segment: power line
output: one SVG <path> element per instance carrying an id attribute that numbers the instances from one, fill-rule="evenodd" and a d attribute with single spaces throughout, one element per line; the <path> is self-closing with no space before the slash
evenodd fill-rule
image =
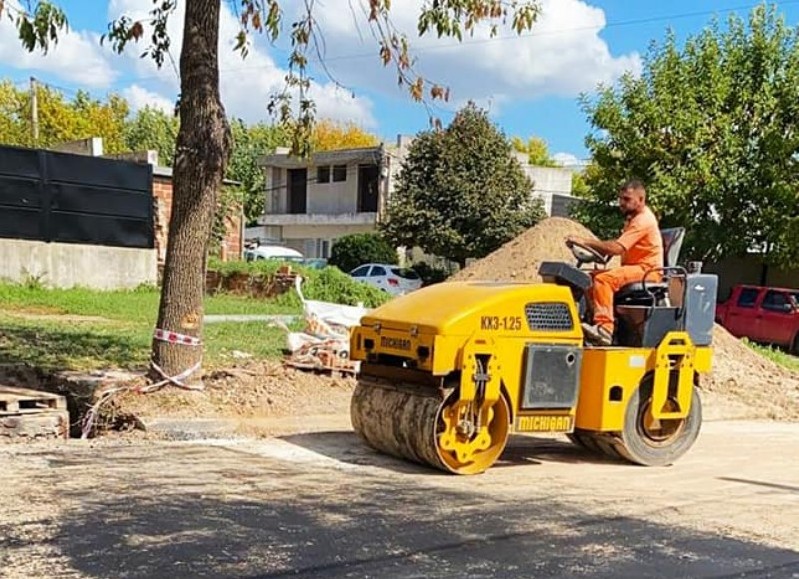
<path id="1" fill-rule="evenodd" d="M 418 45 L 410 49 L 415 54 L 438 50 L 442 50 L 462 46 L 470 46 L 522 39 L 557 35 L 583 31 L 599 30 L 609 28 L 638 25 L 670 20 L 729 13 L 746 10 L 762 5 L 762 1 L 757 3 L 721 9 L 678 13 L 669 15 L 610 22 L 600 25 L 566 28 L 544 31 L 532 31 L 524 34 L 500 36 L 484 39 L 433 45 Z M 327 57 L 326 62 L 376 56 L 374 52 Z M 799 4 L 799 0 L 782 0 L 781 5 L 788 5 Z"/>
<path id="2" fill-rule="evenodd" d="M 634 26 L 659 22 L 720 14 L 726 14 L 754 8 L 763 4 L 759 2 L 718 9 L 676 13 L 667 15 L 607 22 L 603 25 L 572 27 L 541 31 L 532 31 L 524 34 L 499 36 L 491 38 L 441 44 L 416 45 L 411 47 L 411 53 L 420 54 L 457 47 L 474 46 L 499 42 L 515 41 L 525 39 L 538 37 L 553 36 L 575 32 L 597 30 L 620 27 Z M 156 74 L 144 76 L 135 76 L 129 75 L 117 78 L 117 82 L 159 80 L 169 80 L 173 77 L 165 71 Z M 375 57 L 376 53 L 371 51 L 326 57 L 323 62 L 335 62 Z M 225 74 L 270 68 L 274 65 L 270 64 L 223 68 L 220 68 L 220 74 Z M 799 0 L 781 0 L 776 6 L 794 5 L 799 4 Z M 317 57 L 310 57 L 309 62 L 316 63 L 322 60 Z"/>

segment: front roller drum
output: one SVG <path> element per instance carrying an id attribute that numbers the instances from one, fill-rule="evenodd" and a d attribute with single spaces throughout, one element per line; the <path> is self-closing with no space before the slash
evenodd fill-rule
<path id="1" fill-rule="evenodd" d="M 646 380 L 631 398 L 625 413 L 624 429 L 620 434 L 620 444 L 614 446 L 621 456 L 634 463 L 645 466 L 666 466 L 672 464 L 692 447 L 700 432 L 702 421 L 702 408 L 700 396 L 696 387 L 692 388 L 691 406 L 688 415 L 682 419 L 670 419 L 656 420 L 652 418 L 650 408 L 652 400 L 652 383 Z M 677 401 L 671 398 L 666 401 L 666 411 L 675 411 L 678 407 Z"/>
<path id="2" fill-rule="evenodd" d="M 457 390 L 444 396 L 435 388 L 389 385 L 361 379 L 356 386 L 351 403 L 351 417 L 353 428 L 370 446 L 384 453 L 434 467 L 454 474 L 478 474 L 489 468 L 503 452 L 510 430 L 510 411 L 503 396 L 488 410 L 486 428 L 474 431 L 464 426 L 461 407 L 457 405 Z"/>
<path id="3" fill-rule="evenodd" d="M 572 441 L 590 451 L 645 466 L 666 466 L 672 464 L 692 447 L 700 432 L 702 420 L 702 410 L 701 401 L 697 388 L 693 387 L 691 406 L 688 416 L 682 419 L 653 420 L 650 411 L 652 396 L 652 380 L 645 380 L 630 399 L 625 413 L 623 430 L 619 432 L 596 432 L 578 429 L 570 435 Z M 667 399 L 665 411 L 675 411 L 678 405 L 674 399 Z"/>

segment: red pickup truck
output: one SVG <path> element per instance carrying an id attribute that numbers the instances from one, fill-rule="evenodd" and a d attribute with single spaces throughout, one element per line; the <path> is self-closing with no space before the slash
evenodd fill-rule
<path id="1" fill-rule="evenodd" d="M 716 307 L 716 322 L 721 324 L 736 337 L 745 337 L 755 342 L 777 345 L 788 348 L 792 353 L 799 355 L 799 290 L 782 288 L 740 285 L 733 288 L 730 298 Z"/>

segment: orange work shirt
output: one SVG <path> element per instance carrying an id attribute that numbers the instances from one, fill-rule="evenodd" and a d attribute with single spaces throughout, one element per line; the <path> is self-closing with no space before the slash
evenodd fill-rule
<path id="1" fill-rule="evenodd" d="M 640 265 L 648 268 L 663 268 L 663 243 L 657 219 L 648 206 L 644 210 L 627 221 L 617 242 L 625 249 L 622 258 L 622 265 Z"/>

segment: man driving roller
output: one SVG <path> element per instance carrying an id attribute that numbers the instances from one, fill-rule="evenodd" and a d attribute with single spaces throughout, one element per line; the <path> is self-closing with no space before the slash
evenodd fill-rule
<path id="1" fill-rule="evenodd" d="M 588 340 L 597 345 L 611 345 L 614 328 L 613 296 L 619 289 L 628 284 L 642 281 L 646 272 L 652 268 L 663 268 L 663 243 L 656 216 L 646 204 L 646 192 L 643 183 L 637 180 L 630 180 L 621 187 L 618 198 L 620 210 L 625 215 L 625 224 L 619 239 L 604 241 L 572 236 L 567 237 L 567 242 L 573 242 L 587 247 L 606 256 L 621 256 L 621 267 L 592 272 L 592 286 L 585 295 L 593 311 L 593 324 L 583 323 L 583 329 Z M 657 274 L 651 281 L 660 280 Z"/>

